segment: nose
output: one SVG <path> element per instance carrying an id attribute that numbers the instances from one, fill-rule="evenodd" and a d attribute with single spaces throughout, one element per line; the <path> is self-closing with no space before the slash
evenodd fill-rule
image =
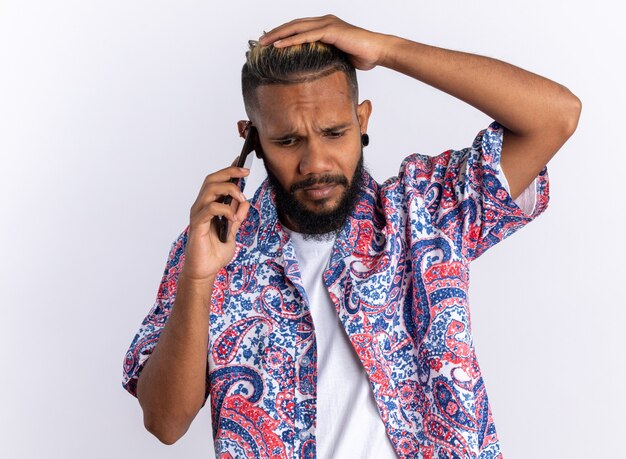
<path id="1" fill-rule="evenodd" d="M 323 140 L 316 136 L 308 137 L 307 143 L 302 154 L 299 165 L 299 173 L 302 175 L 314 175 L 332 172 L 332 159 L 330 153 L 327 148 L 325 148 Z"/>

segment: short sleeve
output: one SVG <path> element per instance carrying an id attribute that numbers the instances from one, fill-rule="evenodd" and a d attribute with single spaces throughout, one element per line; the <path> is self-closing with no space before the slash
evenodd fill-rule
<path id="1" fill-rule="evenodd" d="M 424 199 L 434 227 L 450 238 L 468 261 L 476 259 L 491 247 L 508 237 L 533 220 L 547 209 L 549 198 L 549 183 L 547 166 L 542 169 L 529 188 L 532 197 L 526 196 L 534 205 L 525 211 L 511 196 L 508 188 L 503 185 L 499 171 L 504 128 L 494 120 L 487 129 L 479 132 L 471 147 L 456 151 L 452 149 L 435 156 L 416 155 L 424 162 L 416 169 L 419 173 L 415 179 Z"/>
<path id="2" fill-rule="evenodd" d="M 122 385 L 130 394 L 136 397 L 137 382 L 140 374 L 156 345 L 168 318 L 175 300 L 178 278 L 183 266 L 188 230 L 188 226 L 171 245 L 164 272 L 159 286 L 155 302 L 135 335 L 125 356 L 123 367 L 123 378 Z"/>

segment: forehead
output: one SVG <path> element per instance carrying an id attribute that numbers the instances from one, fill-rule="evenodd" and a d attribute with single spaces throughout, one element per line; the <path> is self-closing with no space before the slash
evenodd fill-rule
<path id="1" fill-rule="evenodd" d="M 337 71 L 326 76 L 298 83 L 263 85 L 256 89 L 258 123 L 262 128 L 271 129 L 279 129 L 306 121 L 312 121 L 322 124 L 337 122 L 346 122 L 355 116 L 355 104 L 347 76 L 342 71 Z"/>

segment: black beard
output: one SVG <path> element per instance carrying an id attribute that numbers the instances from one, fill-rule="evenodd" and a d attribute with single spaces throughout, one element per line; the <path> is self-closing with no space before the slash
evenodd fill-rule
<path id="1" fill-rule="evenodd" d="M 355 207 L 363 180 L 363 152 L 362 152 L 350 184 L 345 176 L 335 176 L 327 175 L 306 179 L 293 185 L 289 192 L 285 190 L 276 177 L 264 163 L 270 185 L 275 192 L 278 217 L 283 225 L 288 222 L 295 226 L 295 230 L 303 234 L 305 239 L 323 240 L 338 233 L 349 215 Z M 347 186 L 334 210 L 322 212 L 315 212 L 307 209 L 293 196 L 296 190 L 322 183 L 332 183 Z"/>

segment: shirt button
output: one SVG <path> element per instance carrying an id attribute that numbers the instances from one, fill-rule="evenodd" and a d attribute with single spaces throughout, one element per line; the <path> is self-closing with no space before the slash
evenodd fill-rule
<path id="1" fill-rule="evenodd" d="M 300 431 L 298 434 L 299 439 L 303 441 L 305 440 L 309 437 L 309 433 L 306 431 Z"/>
<path id="2" fill-rule="evenodd" d="M 306 356 L 304 356 L 301 360 L 301 365 L 304 366 L 308 366 L 310 363 L 310 359 Z"/>

